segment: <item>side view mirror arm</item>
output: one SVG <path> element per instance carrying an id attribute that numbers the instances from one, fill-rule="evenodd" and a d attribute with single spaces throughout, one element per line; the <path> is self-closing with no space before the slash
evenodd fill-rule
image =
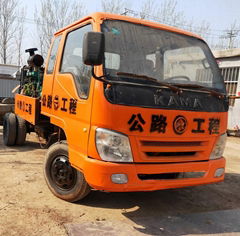
<path id="1" fill-rule="evenodd" d="M 98 77 L 98 75 L 97 77 L 94 71 L 94 67 L 92 64 L 92 74 L 93 78 L 99 81 L 110 84 L 112 83 L 104 78 L 108 75 L 103 75 Z"/>

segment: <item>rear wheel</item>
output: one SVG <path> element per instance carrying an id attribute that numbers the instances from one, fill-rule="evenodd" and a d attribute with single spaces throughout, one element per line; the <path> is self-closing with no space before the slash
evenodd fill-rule
<path id="1" fill-rule="evenodd" d="M 78 171 L 70 165 L 68 158 L 68 146 L 66 142 L 59 142 L 54 144 L 48 149 L 45 160 L 44 165 L 44 176 L 48 186 L 52 193 L 56 196 L 62 199 L 70 202 L 74 202 L 84 198 L 84 197 L 88 195 L 90 191 L 90 187 L 87 183 L 82 173 Z"/>
<path id="2" fill-rule="evenodd" d="M 16 143 L 18 145 L 23 145 L 25 143 L 26 137 L 26 121 L 20 117 L 18 116 L 16 116 L 17 120 L 17 128 Z"/>
<path id="3" fill-rule="evenodd" d="M 16 125 L 17 127 L 16 119 L 16 115 L 13 113 L 6 113 L 3 120 L 3 141 L 6 146 L 11 146 L 15 145 L 16 139 Z"/>

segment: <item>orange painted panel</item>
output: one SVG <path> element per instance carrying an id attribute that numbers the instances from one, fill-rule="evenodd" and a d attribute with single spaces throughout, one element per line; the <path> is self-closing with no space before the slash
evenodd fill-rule
<path id="1" fill-rule="evenodd" d="M 225 160 L 226 159 L 222 158 L 215 160 L 199 162 L 163 164 L 159 163 L 149 164 L 135 164 L 131 163 L 127 164 L 115 163 L 100 161 L 95 159 L 89 158 L 83 158 L 79 160 L 79 164 L 75 167 L 84 173 L 87 181 L 94 189 L 116 192 L 143 191 L 151 191 L 163 189 L 178 188 L 214 183 L 223 181 L 224 177 L 224 173 L 221 177 L 216 178 L 214 175 L 217 169 L 225 167 Z M 204 176 L 200 178 L 193 178 L 171 179 L 155 179 L 143 180 L 139 178 L 139 174 L 152 174 L 173 173 L 177 172 L 181 172 L 185 173 L 190 172 L 205 172 Z M 128 177 L 128 183 L 124 184 L 116 184 L 111 181 L 112 174 L 116 174 L 119 173 L 126 174 Z"/>
<path id="2" fill-rule="evenodd" d="M 40 102 L 38 98 L 34 98 L 27 96 L 19 94 L 18 93 L 15 97 L 15 113 L 25 120 L 29 122 L 34 125 L 35 125 L 39 117 L 40 107 Z"/>

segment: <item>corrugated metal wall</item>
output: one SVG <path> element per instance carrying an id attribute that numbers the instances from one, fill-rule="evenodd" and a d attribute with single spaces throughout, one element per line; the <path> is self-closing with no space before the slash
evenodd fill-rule
<path id="1" fill-rule="evenodd" d="M 14 79 L 12 75 L 21 67 L 18 66 L 10 65 L 0 64 L 0 98 L 7 97 L 13 97 L 12 91 L 20 82 Z"/>
<path id="2" fill-rule="evenodd" d="M 12 91 L 18 84 L 19 86 L 19 81 L 10 79 L 0 79 L 0 97 L 13 97 L 14 95 L 13 96 Z"/>

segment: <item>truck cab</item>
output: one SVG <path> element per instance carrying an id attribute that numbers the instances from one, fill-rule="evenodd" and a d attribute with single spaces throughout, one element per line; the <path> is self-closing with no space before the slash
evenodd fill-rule
<path id="1" fill-rule="evenodd" d="M 95 13 L 76 22 L 56 32 L 51 45 L 45 67 L 41 91 L 39 95 L 34 97 L 19 93 L 16 97 L 15 114 L 24 120 L 27 132 L 36 132 L 49 140 L 55 140 L 48 149 L 44 165 L 44 175 L 49 188 L 56 196 L 68 201 L 77 201 L 86 196 L 92 188 L 99 190 L 116 192 L 133 191 L 149 191 L 213 183 L 223 181 L 224 177 L 225 160 L 222 156 L 226 139 L 228 101 L 223 79 L 213 56 L 207 44 L 198 36 L 182 30 L 140 19 L 104 13 Z M 32 113 L 25 109 L 20 108 L 19 104 L 24 102 L 31 105 Z"/>

